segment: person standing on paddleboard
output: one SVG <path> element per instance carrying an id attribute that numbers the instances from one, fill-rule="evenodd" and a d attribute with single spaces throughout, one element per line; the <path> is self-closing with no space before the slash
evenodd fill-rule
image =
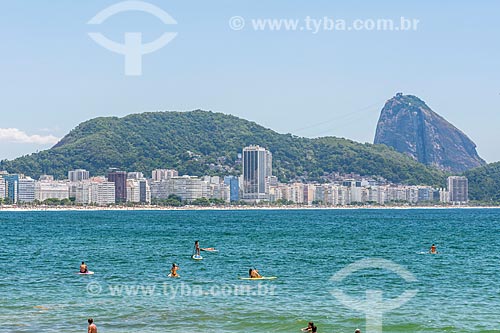
<path id="1" fill-rule="evenodd" d="M 200 256 L 200 251 L 199 242 L 197 239 L 195 242 L 195 254 L 198 256 Z"/>

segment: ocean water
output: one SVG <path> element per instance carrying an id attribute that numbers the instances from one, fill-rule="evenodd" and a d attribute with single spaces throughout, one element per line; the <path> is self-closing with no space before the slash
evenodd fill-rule
<path id="1" fill-rule="evenodd" d="M 100 332 L 296 332 L 313 320 L 321 332 L 352 332 L 359 327 L 364 333 L 367 314 L 340 302 L 330 291 L 336 290 L 382 314 L 383 332 L 500 332 L 500 209 L 333 210 L 157 211 L 0 212 L 0 332 L 85 332 L 87 318 L 93 316 Z M 385 310 L 367 301 L 366 290 L 379 290 L 386 304 L 394 305 L 394 299 L 410 289 L 418 293 L 398 308 Z M 241 281 L 238 277 L 247 275 L 250 267 L 256 267 L 265 276 L 278 276 L 275 281 Z M 198 238 L 202 247 L 217 247 L 219 253 L 203 253 L 203 261 L 192 261 L 193 244 Z M 332 276 L 353 263 L 368 264 L 333 281 Z M 88 263 L 93 276 L 81 276 L 76 273 L 82 260 Z M 180 279 L 167 278 L 172 262 L 179 263 Z M 438 246 L 439 255 L 426 254 L 432 242 Z M 381 258 L 392 265 L 380 267 Z M 399 275 L 402 270 L 415 278 Z"/>

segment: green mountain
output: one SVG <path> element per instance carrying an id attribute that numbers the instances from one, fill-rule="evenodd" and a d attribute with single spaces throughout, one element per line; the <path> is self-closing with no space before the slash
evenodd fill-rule
<path id="1" fill-rule="evenodd" d="M 500 162 L 496 162 L 480 167 L 466 171 L 464 174 L 469 180 L 469 196 L 471 200 L 492 201 L 500 202 Z"/>
<path id="2" fill-rule="evenodd" d="M 312 139 L 277 133 L 252 122 L 229 115 L 197 110 L 189 112 L 153 112 L 130 115 L 122 118 L 112 117 L 96 118 L 80 124 L 51 149 L 12 160 L 0 162 L 1 169 L 37 177 L 41 174 L 51 174 L 60 178 L 65 177 L 69 169 L 82 168 L 89 170 L 93 175 L 104 174 L 109 167 L 115 167 L 129 171 L 140 171 L 148 175 L 155 168 L 175 168 L 182 174 L 197 175 L 240 174 L 241 167 L 238 155 L 243 147 L 253 144 L 268 148 L 273 154 L 273 172 L 281 181 L 300 180 L 318 180 L 324 175 L 334 172 L 381 176 L 395 183 L 444 185 L 444 173 L 415 161 L 411 158 L 383 145 L 362 144 L 341 138 L 327 137 Z"/>

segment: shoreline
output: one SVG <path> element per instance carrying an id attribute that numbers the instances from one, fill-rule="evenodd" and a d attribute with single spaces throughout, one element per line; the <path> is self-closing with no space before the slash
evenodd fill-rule
<path id="1" fill-rule="evenodd" d="M 53 207 L 46 206 L 32 207 L 4 206 L 0 206 L 0 212 L 48 212 L 71 211 L 225 211 L 248 210 L 370 210 L 404 210 L 427 209 L 431 210 L 444 209 L 500 209 L 500 206 L 273 206 L 193 206 L 174 207 L 150 206 L 124 207 L 126 206 L 106 207 L 101 207 L 85 206 L 77 207 L 73 206 Z"/>

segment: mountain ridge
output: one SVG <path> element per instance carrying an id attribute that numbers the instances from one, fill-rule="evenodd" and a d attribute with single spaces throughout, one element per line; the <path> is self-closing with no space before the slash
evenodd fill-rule
<path id="1" fill-rule="evenodd" d="M 353 172 L 368 176 L 381 176 L 395 183 L 440 185 L 444 184 L 444 173 L 421 164 L 391 148 L 381 145 L 363 144 L 335 137 L 307 138 L 286 134 L 281 134 L 250 121 L 231 115 L 209 111 L 196 110 L 192 111 L 162 111 L 131 114 L 123 117 L 98 117 L 79 124 L 50 149 L 8 161 L 0 161 L 0 168 L 37 177 L 41 174 L 52 174 L 58 177 L 64 177 L 69 169 L 85 168 L 93 174 L 104 174 L 109 167 L 116 167 L 132 171 L 140 171 L 148 174 L 155 168 L 177 168 L 179 173 L 199 176 L 205 174 L 239 174 L 241 170 L 237 156 L 246 145 L 257 144 L 270 149 L 274 156 L 273 163 L 274 174 L 282 181 L 301 180 L 321 180 L 323 176 L 334 172 L 345 173 Z"/>
<path id="2" fill-rule="evenodd" d="M 400 152 L 408 155 L 420 162 L 427 165 L 436 167 L 444 171 L 453 172 L 460 172 L 487 164 L 480 158 L 476 150 L 476 144 L 462 131 L 449 122 L 443 117 L 435 112 L 422 100 L 415 96 L 399 93 L 394 97 L 388 100 L 381 111 L 374 140 L 374 144 L 384 144 L 393 148 Z"/>

